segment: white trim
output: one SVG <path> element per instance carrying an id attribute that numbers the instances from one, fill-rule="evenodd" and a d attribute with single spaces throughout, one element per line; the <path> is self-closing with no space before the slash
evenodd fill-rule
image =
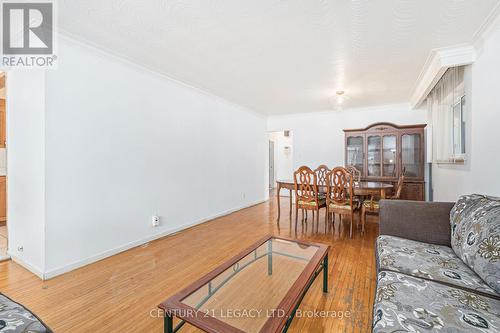
<path id="1" fill-rule="evenodd" d="M 459 45 L 441 49 L 433 49 L 430 53 L 417 80 L 414 91 L 410 100 L 411 107 L 415 109 L 419 107 L 432 89 L 446 71 L 447 69 L 452 67 L 472 64 L 476 60 L 477 56 L 481 49 L 484 39 L 486 39 L 496 26 L 500 25 L 500 3 L 497 3 L 488 16 L 479 28 L 474 34 L 470 44 Z"/>
<path id="2" fill-rule="evenodd" d="M 457 46 L 432 50 L 417 81 L 416 87 L 410 101 L 412 108 L 417 109 L 426 98 L 429 93 L 446 71 L 448 69 L 452 67 L 467 65 L 472 64 L 476 59 L 476 51 L 474 47 L 470 45 L 461 45 Z"/>
<path id="3" fill-rule="evenodd" d="M 494 29 L 494 28 L 500 24 L 500 2 L 495 5 L 495 6 L 486 19 L 480 27 L 475 33 L 472 39 L 474 47 L 475 45 L 476 50 L 480 50 L 482 46 L 483 42 L 490 34 Z"/>
<path id="4" fill-rule="evenodd" d="M 58 268 L 47 271 L 43 274 L 39 274 L 26 266 L 25 267 L 33 272 L 44 280 L 50 279 L 60 275 L 95 262 L 128 250 L 135 247 L 140 246 L 149 242 L 178 232 L 186 229 L 215 219 L 232 213 L 267 201 L 266 198 L 249 204 L 227 210 L 209 217 L 171 229 L 162 232 L 158 234 L 153 235 L 134 241 L 89 257 Z"/>
<path id="5" fill-rule="evenodd" d="M 298 117 L 296 118 L 305 117 L 309 117 L 312 115 L 322 116 L 323 115 L 328 115 L 339 112 L 330 110 L 321 110 L 304 112 L 300 112 L 284 114 L 269 115 L 267 118 L 268 122 L 274 120 L 283 118 L 286 119 L 292 117 Z M 367 106 L 359 107 L 346 108 L 341 111 L 346 113 L 346 111 L 353 112 L 364 112 L 372 110 L 375 111 L 380 110 L 380 107 L 389 108 L 406 108 L 411 107 L 407 101 L 403 103 L 379 104 Z M 280 127 L 278 128 L 272 128 L 266 127 L 268 132 L 273 132 L 285 130 Z M 287 130 L 294 131 L 295 129 L 291 127 L 288 127 Z"/>
<path id="6" fill-rule="evenodd" d="M 0 255 L 0 262 L 5 261 L 11 259 L 10 255 L 6 254 L 4 255 Z"/>
<path id="7" fill-rule="evenodd" d="M 8 255 L 10 255 L 12 261 L 18 264 L 23 267 L 37 276 L 41 279 L 44 280 L 44 275 L 41 269 L 25 261 L 20 257 L 15 255 L 8 251 Z"/>

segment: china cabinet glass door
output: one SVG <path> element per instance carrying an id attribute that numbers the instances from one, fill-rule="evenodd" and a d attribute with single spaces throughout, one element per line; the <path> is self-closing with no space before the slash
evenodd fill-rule
<path id="1" fill-rule="evenodd" d="M 355 166 L 361 173 L 363 176 L 364 166 L 363 160 L 364 158 L 364 136 L 352 136 L 347 138 L 346 151 L 347 160 L 346 161 L 346 166 L 351 165 Z"/>
<path id="2" fill-rule="evenodd" d="M 368 136 L 367 141 L 367 166 L 368 164 L 367 172 L 367 176 L 372 177 L 381 176 L 381 136 Z"/>
<path id="3" fill-rule="evenodd" d="M 401 138 L 401 143 L 402 147 L 401 152 L 402 156 L 401 157 L 402 170 L 405 170 L 405 176 L 418 178 L 423 177 L 423 171 L 421 167 L 423 163 L 422 158 L 422 139 L 420 134 L 416 133 L 417 134 L 403 134 Z"/>
<path id="4" fill-rule="evenodd" d="M 383 137 L 383 177 L 390 177 L 394 178 L 397 177 L 397 169 L 396 171 L 397 163 L 397 156 L 396 135 L 388 135 Z"/>

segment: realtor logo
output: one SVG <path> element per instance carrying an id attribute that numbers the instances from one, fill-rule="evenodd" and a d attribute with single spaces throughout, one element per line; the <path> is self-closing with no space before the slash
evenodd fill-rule
<path id="1" fill-rule="evenodd" d="M 2 11 L 2 22 L 1 26 L 2 30 L 2 65 L 9 68 L 16 67 L 34 67 L 38 68 L 43 67 L 54 67 L 54 63 L 57 57 L 54 54 L 54 4 L 52 1 L 34 2 L 20 2 L 2 1 L 1 5 Z"/>

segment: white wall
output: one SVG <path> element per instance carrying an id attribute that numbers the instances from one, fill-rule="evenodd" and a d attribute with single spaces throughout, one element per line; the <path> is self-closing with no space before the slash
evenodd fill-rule
<path id="1" fill-rule="evenodd" d="M 47 278 L 169 233 L 206 220 L 265 200 L 267 194 L 265 165 L 267 152 L 266 121 L 264 117 L 216 97 L 179 83 L 66 38 L 60 38 L 58 69 L 46 72 L 45 119 L 45 154 L 37 157 L 45 160 L 45 258 L 36 261 Z M 33 245 L 22 239 L 13 238 L 9 244 L 12 249 L 23 242 L 26 253 Z M 9 178 L 12 171 L 24 177 L 23 169 L 9 159 Z M 161 227 L 151 228 L 151 215 L 161 215 Z M 42 206 L 34 218 L 39 217 L 37 228 L 43 226 Z M 21 182 L 14 181 L 13 188 Z M 26 101 L 33 96 L 25 95 Z"/>
<path id="2" fill-rule="evenodd" d="M 485 40 L 481 51 L 476 61 L 471 65 L 470 73 L 465 73 L 471 77 L 464 80 L 470 84 L 466 89 L 469 116 L 467 144 L 468 151 L 466 165 L 433 165 L 433 179 L 434 201 L 455 201 L 461 194 L 479 193 L 500 196 L 500 179 L 498 175 L 500 168 L 500 139 L 499 135 L 500 115 L 500 100 L 499 96 L 500 80 L 500 24 L 496 24 L 491 33 Z"/>
<path id="3" fill-rule="evenodd" d="M 45 183 L 44 179 L 45 167 L 45 112 L 44 108 L 45 98 L 45 75 L 43 71 L 29 70 L 31 71 L 15 71 L 8 73 L 6 85 L 8 92 L 8 97 L 6 101 L 8 154 L 7 159 L 8 181 L 7 191 L 8 204 L 7 208 L 8 224 L 9 253 L 13 259 L 25 266 L 39 276 L 43 276 L 45 255 L 44 239 L 45 235 Z M 17 248 L 22 245 L 22 250 Z"/>
<path id="4" fill-rule="evenodd" d="M 332 166 L 344 164 L 344 128 L 361 128 L 376 122 L 386 121 L 401 124 L 426 123 L 426 112 L 412 109 L 406 104 L 272 117 L 265 118 L 235 105 L 65 38 L 59 41 L 59 69 L 46 72 L 11 72 L 7 78 L 8 150 L 9 254 L 38 274 L 50 277 L 215 216 L 264 200 L 267 194 L 267 131 L 293 130 L 293 168 L 306 164 L 314 167 L 322 163 Z M 460 167 L 433 166 L 434 200 L 454 200 L 459 194 L 477 192 L 499 195 L 500 183 L 496 176 L 500 167 L 500 146 L 496 146 L 500 104 L 497 94 L 500 78 L 492 73 L 500 72 L 500 32 L 498 28 L 485 43 L 482 53 L 472 67 L 471 155 L 467 165 Z M 149 225 L 153 213 L 162 216 L 162 225 L 157 229 Z M 193 203 L 193 194 L 204 199 Z M 239 186 L 233 186 L 237 177 Z"/>
<path id="5" fill-rule="evenodd" d="M 330 167 L 344 165 L 344 134 L 343 129 L 362 128 L 377 122 L 391 122 L 398 125 L 426 123 L 426 112 L 422 110 L 411 110 L 410 104 L 398 104 L 356 109 L 348 109 L 341 111 L 335 111 L 298 114 L 282 116 L 269 117 L 267 125 L 270 132 L 282 129 L 292 129 L 294 142 L 293 163 L 294 170 L 303 164 L 314 168 L 321 164 L 325 164 Z M 292 178 L 290 174 L 287 178 Z"/>

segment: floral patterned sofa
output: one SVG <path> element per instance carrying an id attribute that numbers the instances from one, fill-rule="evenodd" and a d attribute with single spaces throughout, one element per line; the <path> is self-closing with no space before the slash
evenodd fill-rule
<path id="1" fill-rule="evenodd" d="M 377 286 L 373 312 L 373 332 L 500 332 L 500 199 L 481 195 L 468 195 L 460 197 L 457 203 L 445 203 L 384 200 L 380 202 L 380 235 L 376 242 Z"/>
<path id="2" fill-rule="evenodd" d="M 0 292 L 0 332 L 4 333 L 52 333 L 52 330 L 45 325 L 40 319 L 24 306 L 14 301 Z"/>

